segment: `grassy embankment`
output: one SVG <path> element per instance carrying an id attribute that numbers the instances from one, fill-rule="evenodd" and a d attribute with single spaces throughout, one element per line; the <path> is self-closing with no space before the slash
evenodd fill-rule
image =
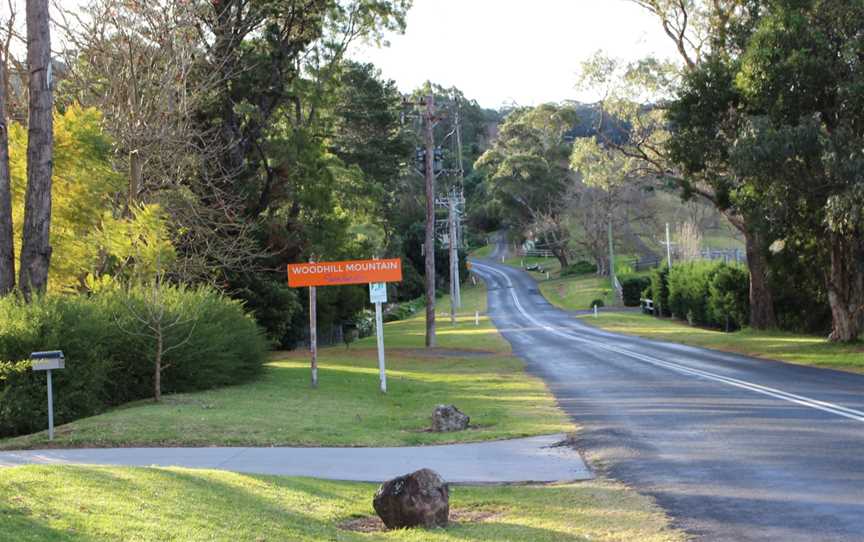
<path id="1" fill-rule="evenodd" d="M 544 272 L 532 271 L 527 271 L 538 283 L 540 291 L 551 304 L 566 310 L 586 310 L 592 307 L 591 302 L 597 299 L 602 299 L 605 307 L 613 307 L 621 304 L 615 297 L 608 279 L 591 274 L 565 277 L 560 277 L 561 267 L 556 258 L 516 257 L 503 261 L 507 265 L 522 269 L 529 266 L 538 265 L 543 268 Z M 547 280 L 546 270 L 549 274 Z"/>
<path id="2" fill-rule="evenodd" d="M 864 346 L 832 344 L 820 337 L 773 331 L 744 330 L 731 333 L 692 327 L 683 322 L 667 319 L 661 319 L 641 314 L 602 313 L 598 318 L 586 317 L 585 322 L 610 331 L 701 347 L 805 365 L 859 372 L 864 372 Z"/>
<path id="3" fill-rule="evenodd" d="M 170 468 L 131 468 L 32 466 L 4 470 L 0 482 L 0 539 L 19 542 L 148 541 L 317 541 L 326 540 L 457 541 L 632 541 L 655 542 L 684 540 L 684 536 L 670 528 L 667 518 L 647 499 L 613 482 L 595 481 L 553 486 L 451 487 L 451 515 L 457 521 L 447 529 L 358 532 L 346 529 L 350 524 L 375 528 L 371 501 L 376 487 L 368 484 L 333 482 L 312 479 L 247 475 L 217 471 Z"/>
<path id="4" fill-rule="evenodd" d="M 451 510 L 456 523 L 441 531 L 407 530 L 381 532 L 370 503 L 375 485 L 173 468 L 29 466 L 0 470 L 0 539 L 19 542 L 140 540 L 149 541 L 231 540 L 236 541 L 292 540 L 517 541 L 677 541 L 685 539 L 651 500 L 607 479 L 548 486 L 454 487 L 451 491 Z M 470 316 L 462 316 L 456 326 L 439 320 L 439 344 L 444 348 L 429 356 L 422 352 L 423 316 L 386 326 L 390 392 L 385 396 L 378 394 L 373 343 L 366 339 L 347 351 L 341 347 L 321 351 L 321 388 L 309 390 L 307 356 L 278 354 L 259 382 L 210 392 L 169 396 L 163 405 L 140 403 L 58 428 L 58 445 L 200 444 L 406 444 L 507 437 L 572 429 L 542 383 L 528 376 L 485 316 L 477 327 Z M 433 404 L 452 400 L 471 414 L 479 429 L 444 437 L 423 431 Z M 465 312 L 485 311 L 485 292 L 480 288 L 466 290 Z M 6 448 L 45 444 L 40 435 L 3 442 Z"/>
<path id="5" fill-rule="evenodd" d="M 275 353 L 261 378 L 252 383 L 208 391 L 164 396 L 162 404 L 142 401 L 122 406 L 106 413 L 59 426 L 52 447 L 270 445 L 387 446 L 487 440 L 572 431 L 573 426 L 558 408 L 543 382 L 525 373 L 523 363 L 511 355 L 509 346 L 485 315 L 475 327 L 474 312 L 486 313 L 486 290 L 481 285 L 465 288 L 463 312 L 454 326 L 442 313 L 450 307 L 447 297 L 439 301 L 438 349 L 430 352 L 423 349 L 425 326 L 423 315 L 385 325 L 388 373 L 388 394 L 378 392 L 378 372 L 374 336 L 355 343 L 348 349 L 342 346 L 319 350 L 319 389 L 309 388 L 309 357 L 306 351 Z M 474 429 L 465 432 L 440 434 L 426 431 L 434 405 L 451 402 L 470 415 Z M 48 447 L 46 431 L 37 434 L 0 441 L 0 449 Z"/>

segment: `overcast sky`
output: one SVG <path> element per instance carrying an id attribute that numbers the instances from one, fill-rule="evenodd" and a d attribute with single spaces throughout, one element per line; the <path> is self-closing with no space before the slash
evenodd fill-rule
<path id="1" fill-rule="evenodd" d="M 402 91 L 408 92 L 429 80 L 445 86 L 455 86 L 485 107 L 497 107 L 503 104 L 535 105 L 540 103 L 570 99 L 593 101 L 597 96 L 575 92 L 574 87 L 580 63 L 600 49 L 615 57 L 635 59 L 650 53 L 662 57 L 675 58 L 675 50 L 656 19 L 641 8 L 626 0 L 414 0 L 414 6 L 408 15 L 406 34 L 389 36 L 391 47 L 380 49 L 362 47 L 355 50 L 353 57 L 375 63 L 386 77 L 396 81 Z"/>

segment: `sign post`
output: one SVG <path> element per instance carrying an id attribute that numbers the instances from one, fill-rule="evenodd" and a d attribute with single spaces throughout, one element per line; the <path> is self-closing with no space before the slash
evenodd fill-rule
<path id="1" fill-rule="evenodd" d="M 402 278 L 402 268 L 400 258 L 389 259 L 360 260 L 329 262 L 313 262 L 287 265 L 287 271 L 289 288 L 309 287 L 310 319 L 310 340 L 312 379 L 312 386 L 316 388 L 318 383 L 317 364 L 317 330 L 316 287 L 370 283 L 370 299 L 376 306 L 376 332 L 378 336 L 379 367 L 381 378 L 381 391 L 386 393 L 386 379 L 383 346 L 383 319 L 380 304 L 386 302 L 386 282 L 400 282 Z"/>
<path id="2" fill-rule="evenodd" d="M 387 302 L 387 296 L 386 283 L 369 283 L 370 298 L 370 302 L 375 304 L 376 326 L 376 335 L 378 354 L 379 375 L 380 381 L 380 391 L 385 394 L 387 390 L 386 377 L 385 360 L 383 334 L 383 327 L 382 304 Z"/>
<path id="3" fill-rule="evenodd" d="M 48 429 L 49 441 L 53 440 L 54 432 L 53 405 L 53 397 L 52 370 L 65 368 L 65 361 L 63 351 L 47 351 L 43 352 L 35 352 L 31 353 L 32 370 L 37 371 L 43 370 L 47 372 L 47 388 L 48 410 Z"/>
<path id="4" fill-rule="evenodd" d="M 311 383 L 312 387 L 318 387 L 317 348 L 317 291 L 315 286 L 309 286 L 310 340 L 311 362 L 311 375 L 312 379 Z"/>

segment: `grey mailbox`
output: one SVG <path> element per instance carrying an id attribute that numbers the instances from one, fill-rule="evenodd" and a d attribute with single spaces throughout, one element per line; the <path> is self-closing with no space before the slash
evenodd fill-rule
<path id="1" fill-rule="evenodd" d="M 37 371 L 47 371 L 48 416 L 49 426 L 49 440 L 53 440 L 54 431 L 53 414 L 52 370 L 65 369 L 65 358 L 62 351 L 45 351 L 41 352 L 35 352 L 31 353 L 32 370 Z"/>

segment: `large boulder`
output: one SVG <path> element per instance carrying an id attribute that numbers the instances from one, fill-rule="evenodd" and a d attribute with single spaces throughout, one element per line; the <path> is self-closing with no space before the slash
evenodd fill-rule
<path id="1" fill-rule="evenodd" d="M 446 527 L 449 520 L 449 487 L 435 471 L 428 469 L 422 469 L 415 472 L 387 481 L 380 486 L 373 499 L 373 507 L 378 515 L 389 529 L 393 529 L 422 526 L 427 528 Z"/>
<path id="2" fill-rule="evenodd" d="M 453 405 L 438 405 L 435 409 L 432 418 L 432 431 L 437 432 L 448 432 L 464 430 L 468 427 L 470 421 L 469 417 L 460 411 Z"/>

